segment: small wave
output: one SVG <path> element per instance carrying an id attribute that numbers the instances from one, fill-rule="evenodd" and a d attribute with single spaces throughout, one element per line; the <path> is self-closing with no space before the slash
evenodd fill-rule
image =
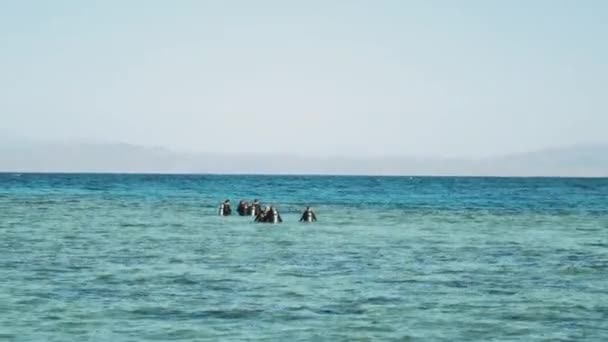
<path id="1" fill-rule="evenodd" d="M 302 278 L 317 278 L 322 276 L 315 272 L 311 272 L 307 273 L 305 272 L 287 271 L 283 271 L 285 272 L 280 272 L 276 275 L 281 276 L 291 277 Z"/>
<path id="2" fill-rule="evenodd" d="M 600 247 L 604 248 L 608 247 L 608 243 L 598 242 L 594 242 L 596 243 L 588 243 L 584 244 L 585 246 L 596 247 Z"/>
<path id="3" fill-rule="evenodd" d="M 263 310 L 259 309 L 227 309 L 225 310 L 208 310 L 192 313 L 191 316 L 198 318 L 208 318 L 231 319 L 242 319 L 253 318 L 257 317 L 263 313 Z"/>
<path id="4" fill-rule="evenodd" d="M 142 223 L 122 223 L 121 222 L 120 227 L 132 227 L 141 228 L 146 227 L 149 225 Z"/>
<path id="5" fill-rule="evenodd" d="M 252 273 L 256 273 L 257 271 L 256 269 L 252 267 L 238 266 L 232 268 L 234 272 L 239 273 L 244 273 L 248 274 Z"/>
<path id="6" fill-rule="evenodd" d="M 324 315 L 361 315 L 365 313 L 364 309 L 360 308 L 358 304 L 344 304 L 340 305 L 335 305 L 325 306 L 317 309 L 313 309 L 313 312 Z"/>
<path id="7" fill-rule="evenodd" d="M 375 283 L 394 284 L 401 284 L 416 283 L 420 281 L 413 279 L 412 279 L 378 279 L 374 280 Z"/>
<path id="8" fill-rule="evenodd" d="M 372 325 L 365 325 L 349 326 L 348 329 L 356 331 L 359 331 L 367 333 L 372 332 L 393 332 L 396 330 L 395 329 L 389 326 L 377 325 Z M 409 341 L 409 339 L 404 339 L 403 337 L 399 339 L 397 340 L 399 341 Z"/>
<path id="9" fill-rule="evenodd" d="M 574 266 L 567 266 L 560 269 L 559 273 L 563 275 L 579 275 L 591 273 L 595 272 L 595 271 L 592 267 Z"/>
<path id="10" fill-rule="evenodd" d="M 454 288 L 466 288 L 470 286 L 466 283 L 462 281 L 445 281 L 447 282 L 443 282 L 443 285 Z"/>
<path id="11" fill-rule="evenodd" d="M 379 296 L 375 296 L 377 297 L 369 297 L 362 301 L 363 304 L 368 304 L 381 305 L 392 304 L 396 303 L 400 301 L 400 299 L 395 297 L 391 298 L 392 297 Z"/>
<path id="12" fill-rule="evenodd" d="M 139 318 L 151 318 L 162 319 L 169 318 L 173 320 L 181 318 L 187 316 L 187 312 L 181 311 L 182 310 L 173 309 L 162 307 L 146 307 L 142 308 L 138 308 L 133 310 L 128 311 L 129 314 L 136 316 Z"/>
<path id="13" fill-rule="evenodd" d="M 16 300 L 16 304 L 21 305 L 38 305 L 46 302 L 46 300 L 42 298 L 38 297 L 34 298 L 21 299 L 17 301 Z"/>
<path id="14" fill-rule="evenodd" d="M 194 280 L 186 276 L 181 276 L 174 278 L 172 282 L 175 284 L 186 285 L 194 285 L 199 284 L 199 281 Z"/>
<path id="15" fill-rule="evenodd" d="M 489 289 L 485 291 L 486 294 L 493 295 L 514 295 L 518 293 L 519 292 L 506 290 L 500 289 Z"/>
<path id="16" fill-rule="evenodd" d="M 285 296 L 287 296 L 297 298 L 305 298 L 306 296 L 307 295 L 303 294 L 293 291 L 287 291 L 286 293 L 285 291 Z"/>
<path id="17" fill-rule="evenodd" d="M 100 274 L 95 277 L 94 281 L 107 282 L 114 282 L 116 278 L 113 274 L 105 273 L 107 274 Z"/>

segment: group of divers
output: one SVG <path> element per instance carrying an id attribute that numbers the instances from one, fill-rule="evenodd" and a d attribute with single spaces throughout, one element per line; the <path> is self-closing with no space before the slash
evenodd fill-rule
<path id="1" fill-rule="evenodd" d="M 241 216 L 247 216 L 254 217 L 254 222 L 263 223 L 279 223 L 283 222 L 280 214 L 276 208 L 272 206 L 262 206 L 256 198 L 252 203 L 241 200 L 237 208 L 237 213 Z M 232 210 L 230 200 L 227 199 L 219 205 L 218 212 L 218 216 L 228 216 L 232 215 Z M 309 205 L 304 211 L 299 221 L 302 222 L 313 222 L 317 221 L 317 217 Z"/>

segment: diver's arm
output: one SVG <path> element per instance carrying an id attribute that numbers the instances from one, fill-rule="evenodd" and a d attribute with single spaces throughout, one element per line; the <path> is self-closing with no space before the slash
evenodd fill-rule
<path id="1" fill-rule="evenodd" d="M 304 213 L 300 219 L 299 222 L 303 222 L 305 219 L 305 217 L 306 213 Z"/>
<path id="2" fill-rule="evenodd" d="M 315 222 L 317 221 L 317 218 L 314 212 L 312 212 L 312 217 Z"/>

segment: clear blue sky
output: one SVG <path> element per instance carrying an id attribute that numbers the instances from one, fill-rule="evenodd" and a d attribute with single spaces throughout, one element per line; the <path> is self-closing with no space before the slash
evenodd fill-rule
<path id="1" fill-rule="evenodd" d="M 367 1 L 0 1 L 0 136 L 46 140 L 116 141 L 189 150 L 232 153 L 256 151 L 310 155 L 356 155 L 485 156 L 587 142 L 608 141 L 608 1 Z"/>

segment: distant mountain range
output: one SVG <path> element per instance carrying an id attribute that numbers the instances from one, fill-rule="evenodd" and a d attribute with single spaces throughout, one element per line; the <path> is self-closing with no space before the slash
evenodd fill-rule
<path id="1" fill-rule="evenodd" d="M 468 176 L 552 176 L 575 177 L 608 177 L 608 144 L 591 144 L 541 150 L 527 153 L 480 159 L 455 159 L 392 157 L 370 158 L 351 158 L 341 157 L 323 158 L 280 155 L 224 155 L 201 153 L 180 153 L 161 148 L 153 148 L 129 144 L 25 143 L 1 143 L 0 148 L 0 172 L 101 172 L 150 173 L 216 173 L 291 174 L 403 175 Z"/>

